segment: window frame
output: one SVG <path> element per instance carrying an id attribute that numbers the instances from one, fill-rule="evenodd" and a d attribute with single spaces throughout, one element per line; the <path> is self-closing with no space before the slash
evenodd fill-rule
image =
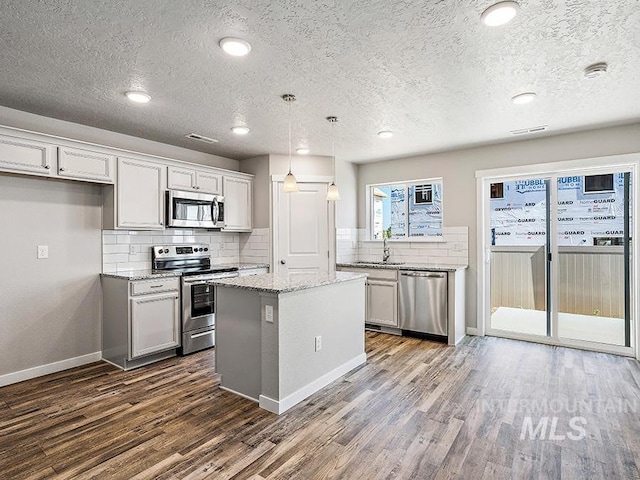
<path id="1" fill-rule="evenodd" d="M 373 229 L 374 223 L 374 189 L 381 187 L 391 187 L 397 185 L 403 185 L 405 189 L 406 207 L 406 211 L 407 219 L 405 223 L 405 236 L 400 238 L 389 238 L 388 241 L 393 242 L 403 242 L 407 243 L 411 242 L 440 243 L 444 242 L 444 198 L 441 202 L 441 210 L 442 224 L 439 236 L 413 237 L 409 237 L 409 207 L 410 203 L 409 194 L 409 190 L 411 187 L 429 184 L 431 185 L 439 183 L 443 195 L 444 182 L 442 177 L 431 177 L 433 178 L 417 179 L 370 184 L 365 184 L 365 192 L 366 200 L 365 204 L 366 212 L 366 238 L 365 242 L 383 242 L 382 238 L 378 239 L 374 238 L 374 233 Z M 433 197 L 431 202 L 425 204 L 433 204 Z"/>

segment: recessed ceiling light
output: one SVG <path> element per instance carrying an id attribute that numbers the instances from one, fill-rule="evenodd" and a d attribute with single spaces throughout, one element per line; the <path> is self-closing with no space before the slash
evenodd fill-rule
<path id="1" fill-rule="evenodd" d="M 390 138 L 393 136 L 393 132 L 387 130 L 385 131 L 381 131 L 376 134 L 381 138 Z"/>
<path id="2" fill-rule="evenodd" d="M 250 129 L 248 127 L 244 126 L 234 126 L 236 127 L 232 127 L 231 130 L 232 132 L 238 135 L 245 135 L 249 133 L 250 131 Z"/>
<path id="3" fill-rule="evenodd" d="M 516 15 L 519 9 L 519 4 L 514 1 L 502 1 L 488 7 L 481 15 L 481 19 L 484 24 L 488 26 L 498 26 L 503 25 L 511 21 Z"/>
<path id="4" fill-rule="evenodd" d="M 300 148 L 296 149 L 296 152 L 301 155 L 306 155 L 308 154 L 310 150 L 307 148 Z"/>
<path id="5" fill-rule="evenodd" d="M 607 63 L 601 62 L 588 66 L 584 71 L 584 76 L 589 79 L 597 78 L 606 74 L 608 67 Z"/>
<path id="6" fill-rule="evenodd" d="M 532 92 L 526 92 L 515 96 L 511 99 L 514 104 L 526 104 L 532 102 L 536 97 L 536 93 Z"/>
<path id="7" fill-rule="evenodd" d="M 147 93 L 140 91 L 129 91 L 125 93 L 125 94 L 129 100 L 130 100 L 137 103 L 147 103 L 150 101 L 151 97 Z"/>
<path id="8" fill-rule="evenodd" d="M 234 56 L 244 56 L 248 54 L 251 50 L 251 45 L 247 41 L 237 38 L 226 37 L 222 39 L 219 44 L 222 49 L 228 54 Z"/>

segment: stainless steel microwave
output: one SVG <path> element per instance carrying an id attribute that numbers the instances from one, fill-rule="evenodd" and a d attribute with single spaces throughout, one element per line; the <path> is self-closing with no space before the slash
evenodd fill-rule
<path id="1" fill-rule="evenodd" d="M 224 218 L 224 197 L 216 195 L 173 190 L 168 190 L 166 197 L 167 227 L 219 229 L 225 227 Z"/>

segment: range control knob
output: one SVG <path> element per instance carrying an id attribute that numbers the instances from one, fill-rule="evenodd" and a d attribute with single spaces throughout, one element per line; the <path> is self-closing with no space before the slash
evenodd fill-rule
<path id="1" fill-rule="evenodd" d="M 206 252 L 209 250 L 206 246 L 204 249 L 205 253 Z"/>
<path id="2" fill-rule="evenodd" d="M 166 249 L 165 247 L 164 252 L 165 253 L 169 253 L 169 249 Z"/>

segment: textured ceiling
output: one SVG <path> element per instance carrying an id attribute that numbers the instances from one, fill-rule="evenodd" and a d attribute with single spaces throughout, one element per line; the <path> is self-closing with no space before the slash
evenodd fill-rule
<path id="1" fill-rule="evenodd" d="M 513 139 L 508 131 L 549 124 L 548 134 L 640 120 L 640 0 L 520 0 L 521 12 L 509 25 L 488 29 L 478 19 L 491 0 L 435 0 L 415 1 L 369 0 L 211 1 L 179 0 L 41 1 L 3 0 L 0 19 L 0 105 L 238 159 L 269 153 L 287 153 L 287 106 L 279 97 L 290 92 L 299 98 L 292 107 L 294 147 L 308 144 L 313 154 L 331 155 L 331 132 L 325 116 L 336 115 L 336 154 L 339 159 L 362 162 Z M 243 59 L 226 56 L 218 47 L 219 39 L 236 35 L 252 43 L 252 53 Z M 608 61 L 609 73 L 600 79 L 586 80 L 581 73 L 588 64 Z M 131 104 L 122 94 L 132 88 L 145 89 L 153 98 L 148 105 Z M 537 101 L 528 105 L 513 105 L 509 98 L 524 91 L 537 91 Z M 208 145 L 183 138 L 192 132 L 220 139 L 218 144 Z M 248 136 L 235 136 L 229 127 L 244 123 L 252 129 Z M 390 139 L 379 139 L 375 133 L 388 128 L 396 134 Z"/>

